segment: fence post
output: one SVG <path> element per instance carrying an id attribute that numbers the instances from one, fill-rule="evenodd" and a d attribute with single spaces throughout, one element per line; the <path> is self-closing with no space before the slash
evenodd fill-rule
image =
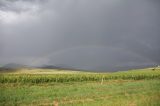
<path id="1" fill-rule="evenodd" d="M 101 85 L 103 84 L 104 80 L 104 76 L 102 76 Z"/>

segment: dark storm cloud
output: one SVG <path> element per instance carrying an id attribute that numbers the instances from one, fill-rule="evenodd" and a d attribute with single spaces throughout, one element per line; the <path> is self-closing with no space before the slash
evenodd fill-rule
<path id="1" fill-rule="evenodd" d="M 160 13 L 159 15 L 160 7 L 160 2 L 155 0 L 135 0 L 133 1 L 117 0 L 66 0 L 62 1 L 56 0 L 2 0 L 0 3 L 0 13 L 1 19 L 0 24 L 0 38 L 3 39 L 0 48 L 1 63 L 14 62 L 14 61 L 26 64 L 32 64 L 36 65 L 45 64 L 52 64 L 65 65 L 77 68 L 96 70 L 119 70 L 124 67 L 134 68 L 140 66 L 144 66 L 156 64 L 160 64 L 160 42 L 159 44 L 160 36 Z"/>

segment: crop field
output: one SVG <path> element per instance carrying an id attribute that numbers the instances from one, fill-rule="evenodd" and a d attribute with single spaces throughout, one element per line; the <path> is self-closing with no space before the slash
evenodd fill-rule
<path id="1" fill-rule="evenodd" d="M 23 69 L 8 71 L 0 71 L 0 106 L 160 106 L 160 68 L 153 70 L 153 68 L 149 68 L 147 69 L 142 69 L 136 70 L 124 71 L 109 73 L 100 73 L 88 72 L 76 71 L 64 70 L 42 69 Z"/>

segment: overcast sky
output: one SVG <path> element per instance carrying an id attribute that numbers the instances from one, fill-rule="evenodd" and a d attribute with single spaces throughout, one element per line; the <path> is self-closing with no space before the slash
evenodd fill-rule
<path id="1" fill-rule="evenodd" d="M 30 65 L 42 65 L 46 64 L 51 65 L 62 65 L 77 68 L 91 70 L 105 70 L 110 71 L 115 70 L 119 70 L 123 67 L 128 67 L 132 68 L 156 64 L 160 64 L 160 0 L 0 0 L 0 64 L 14 63 L 18 63 Z"/>

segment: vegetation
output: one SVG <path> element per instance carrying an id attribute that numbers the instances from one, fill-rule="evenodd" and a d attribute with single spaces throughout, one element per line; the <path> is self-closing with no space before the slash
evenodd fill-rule
<path id="1" fill-rule="evenodd" d="M 89 72 L 71 71 L 56 70 L 38 69 L 32 69 L 28 70 L 24 69 L 23 70 L 11 71 L 5 72 L 1 71 L 0 76 L 0 106 L 25 105 L 23 106 L 34 105 L 53 106 L 57 103 L 60 106 L 160 106 L 160 69 L 153 70 L 151 69 L 134 70 L 128 71 L 109 73 L 93 73 Z"/>

